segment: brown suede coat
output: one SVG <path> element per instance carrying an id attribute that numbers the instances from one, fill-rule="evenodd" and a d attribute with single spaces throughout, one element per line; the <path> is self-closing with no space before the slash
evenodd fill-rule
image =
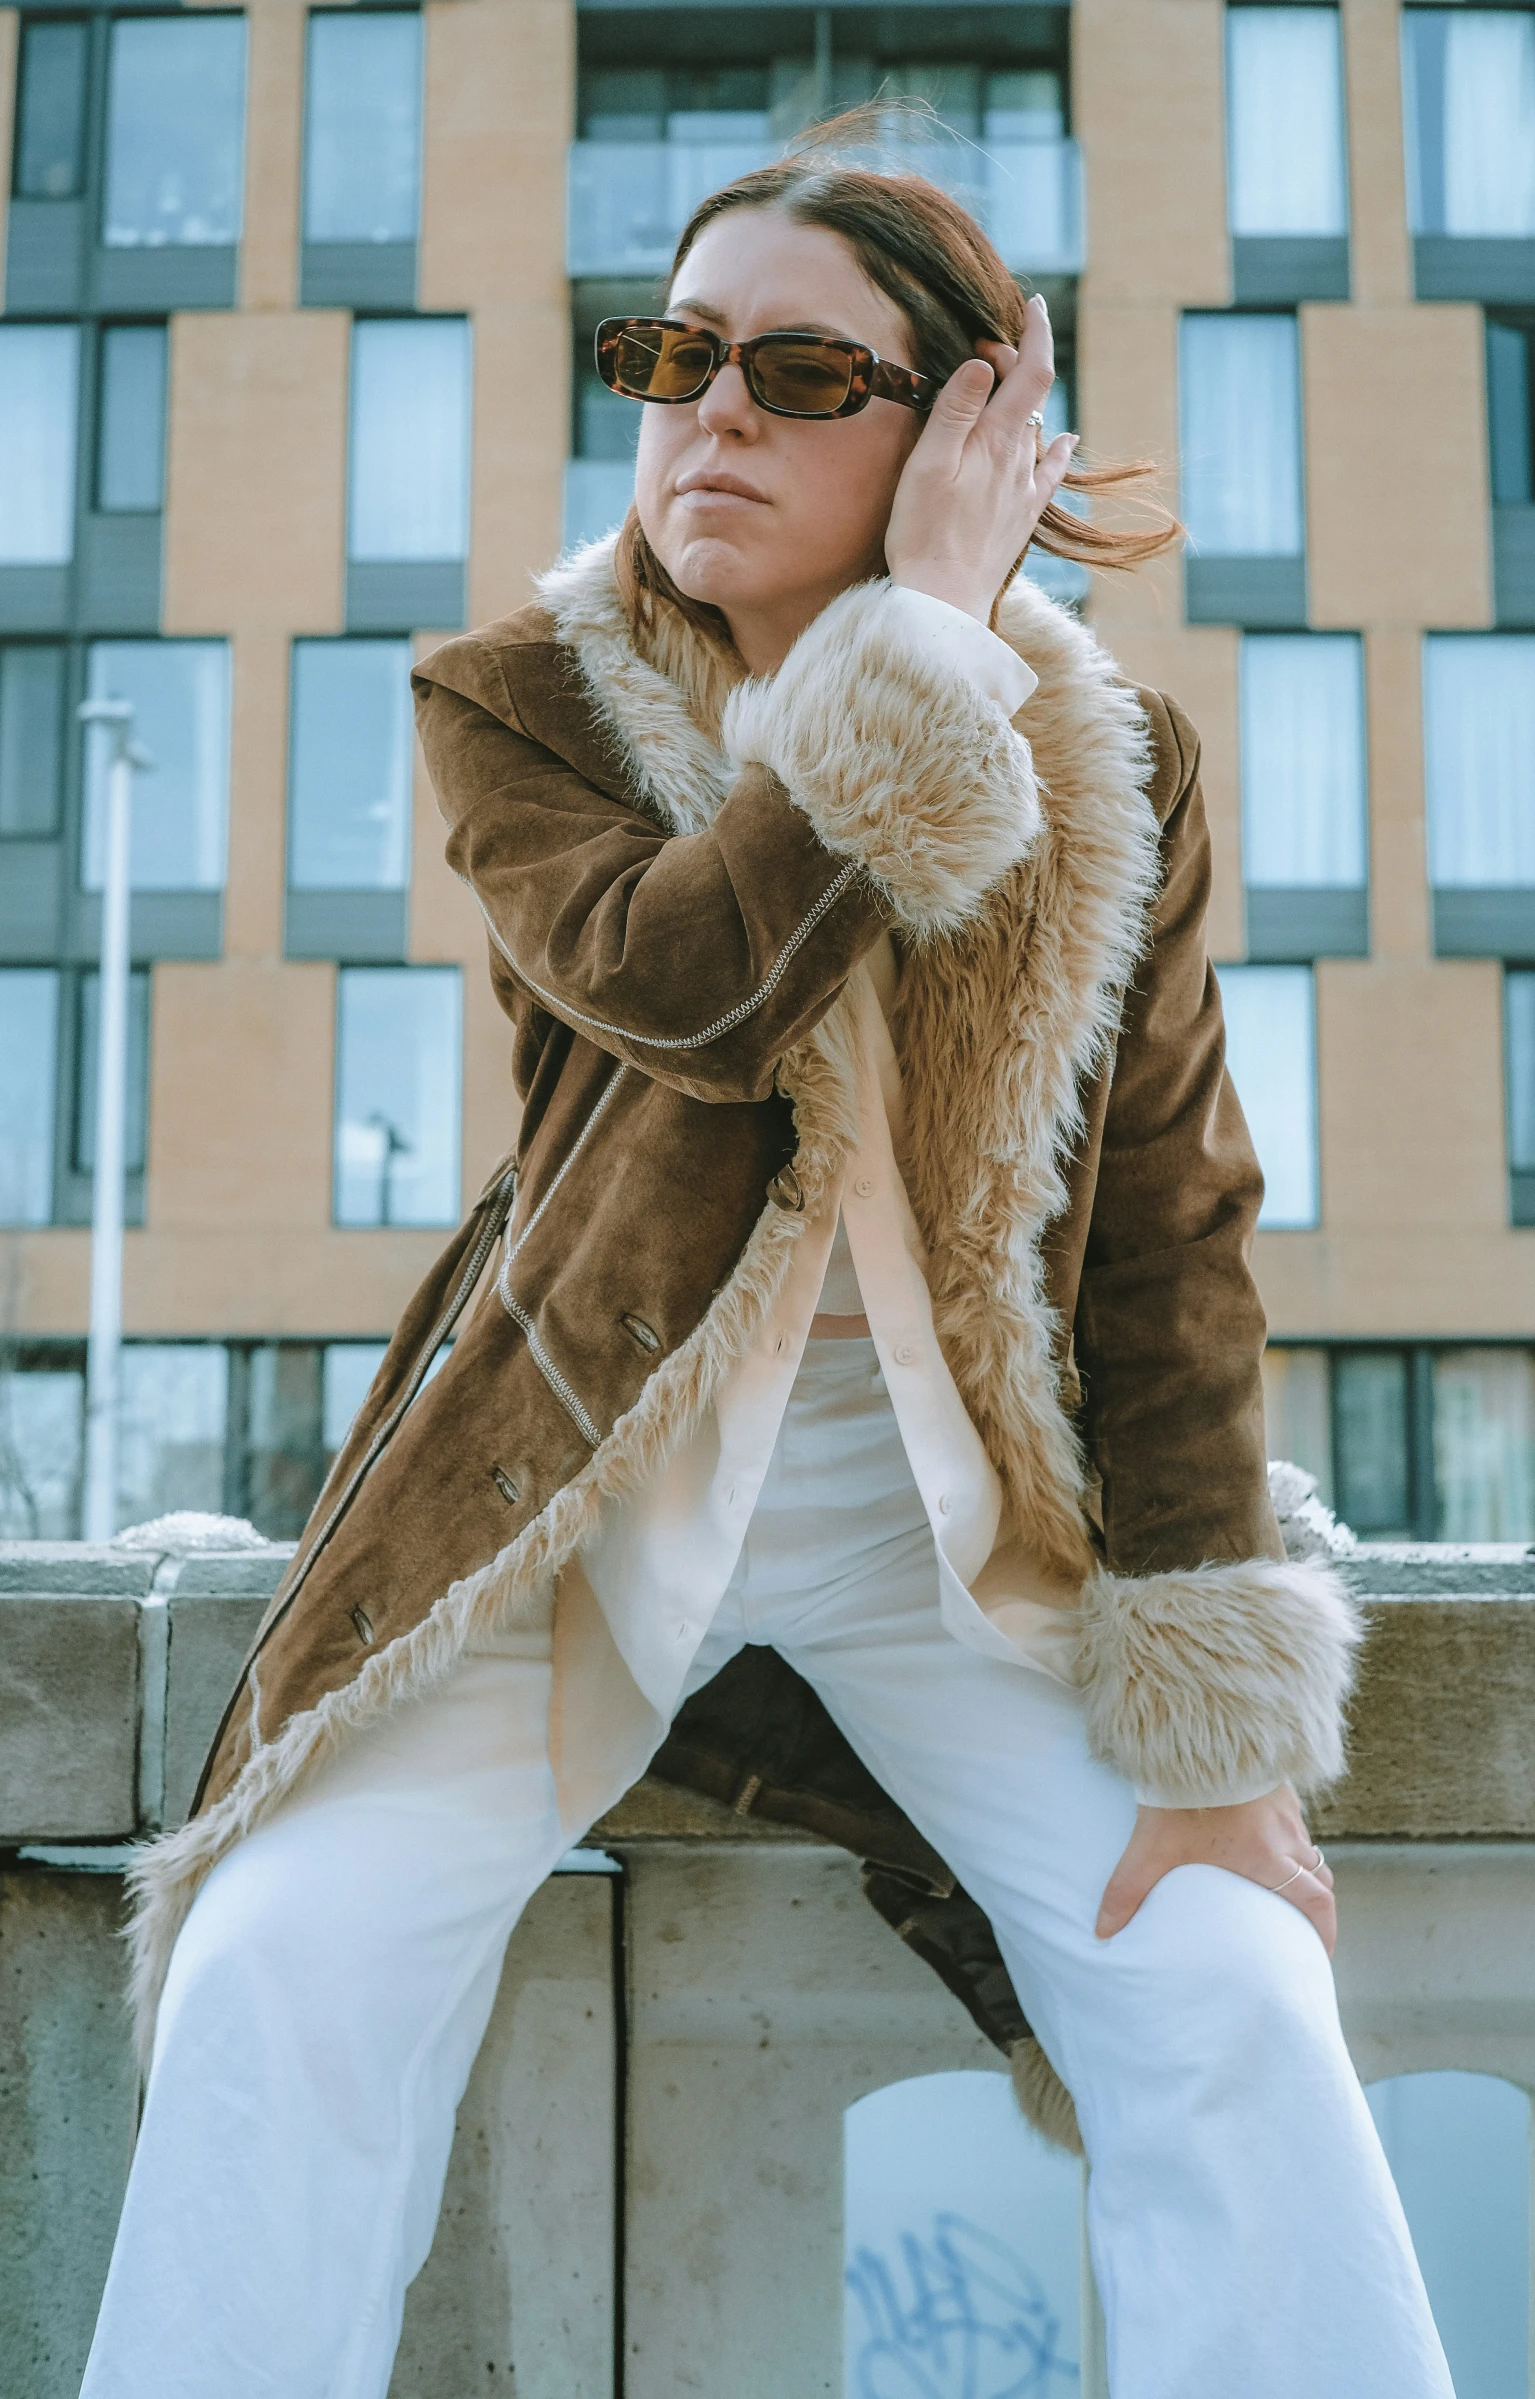
<path id="1" fill-rule="evenodd" d="M 1081 627 L 1021 586 L 1002 629 L 1042 675 L 1017 728 L 886 639 L 876 586 L 834 604 L 771 684 L 740 690 L 694 638 L 664 628 L 642 656 L 593 552 L 540 605 L 445 646 L 415 676 L 420 734 L 449 833 L 448 854 L 485 912 L 494 986 L 512 1025 L 519 1137 L 406 1312 L 229 1703 L 189 1826 L 147 1854 L 138 1971 L 148 2005 L 184 1906 L 211 1861 L 353 1725 L 449 1669 L 471 1621 L 505 1611 L 578 1543 L 593 1491 L 632 1488 L 704 1407 L 836 1147 L 835 1002 L 852 965 L 889 924 L 904 961 L 895 1030 L 913 1130 L 908 1179 L 931 1256 L 936 1322 L 962 1393 L 1003 1477 L 1015 1525 L 1084 1589 L 1084 1679 L 1094 1742 L 1138 1779 L 1251 1771 L 1326 1778 L 1349 1635 L 1320 1584 L 1291 1583 L 1266 1492 L 1260 1364 L 1265 1325 L 1247 1265 L 1261 1179 L 1224 1065 L 1219 993 L 1204 950 L 1210 857 L 1193 728 L 1158 694 L 1131 695 Z M 833 1837 L 868 1860 L 869 1894 L 1005 2047 L 1026 2031 L 985 1920 L 847 1747 L 807 1687 L 773 1653 L 750 1649 L 681 1712 L 656 1772 Z"/>

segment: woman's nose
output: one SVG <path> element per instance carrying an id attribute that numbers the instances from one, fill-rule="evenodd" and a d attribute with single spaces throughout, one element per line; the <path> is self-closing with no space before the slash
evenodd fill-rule
<path id="1" fill-rule="evenodd" d="M 753 440 L 760 434 L 760 415 L 751 398 L 741 367 L 731 364 L 721 368 L 698 404 L 698 420 L 701 430 L 716 436 L 730 435 Z"/>

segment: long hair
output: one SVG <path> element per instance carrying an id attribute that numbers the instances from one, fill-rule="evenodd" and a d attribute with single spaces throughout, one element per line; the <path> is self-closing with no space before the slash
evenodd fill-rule
<path id="1" fill-rule="evenodd" d="M 697 205 L 678 239 L 671 272 L 673 279 L 704 228 L 731 210 L 776 207 L 795 221 L 836 232 L 849 244 L 867 278 L 899 307 L 910 325 L 918 370 L 943 381 L 971 356 L 980 337 L 1017 346 L 1024 328 L 1025 300 L 1017 282 L 976 220 L 940 187 L 915 174 L 882 172 L 827 156 L 832 147 L 869 142 L 887 114 L 876 101 L 817 128 L 783 159 L 724 186 Z M 1153 521 L 1144 531 L 1104 529 L 1052 501 L 1041 514 L 1032 539 L 1053 555 L 1101 568 L 1127 570 L 1175 545 L 1184 529 L 1164 508 L 1142 500 Z M 730 645 L 721 612 L 682 593 L 655 554 L 631 505 L 614 555 L 620 590 L 630 614 L 649 621 L 659 600 L 668 603 L 711 640 Z M 1086 466 L 1077 455 L 1063 480 L 1068 489 L 1091 493 L 1141 483 L 1158 471 L 1150 459 Z"/>

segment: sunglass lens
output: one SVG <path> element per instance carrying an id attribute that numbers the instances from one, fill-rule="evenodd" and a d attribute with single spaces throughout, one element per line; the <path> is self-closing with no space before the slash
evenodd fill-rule
<path id="1" fill-rule="evenodd" d="M 796 415 L 823 416 L 834 414 L 846 400 L 851 389 L 854 363 L 849 355 L 824 342 L 773 342 L 766 343 L 755 353 L 753 382 L 761 399 L 769 408 Z"/>
<path id="2" fill-rule="evenodd" d="M 687 399 L 706 383 L 715 353 L 708 335 L 658 324 L 637 324 L 626 327 L 617 339 L 614 355 L 614 379 L 619 389 L 635 397 L 662 400 Z"/>

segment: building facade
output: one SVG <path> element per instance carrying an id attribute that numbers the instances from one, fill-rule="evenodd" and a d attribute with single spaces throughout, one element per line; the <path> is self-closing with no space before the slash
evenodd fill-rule
<path id="1" fill-rule="evenodd" d="M 1270 1317 L 1270 1451 L 1309 1465 L 1342 1515 L 1371 1535 L 1535 1540 L 1535 8 L 1078 0 L 1072 5 L 632 6 L 628 0 L 429 0 L 421 7 L 0 9 L 4 312 L 0 319 L 0 1533 L 66 1535 L 78 1527 L 104 771 L 76 717 L 85 697 L 128 696 L 152 763 L 135 784 L 122 1522 L 190 1504 L 296 1531 L 407 1293 L 514 1130 L 507 1031 L 489 997 L 478 912 L 442 864 L 440 829 L 409 731 L 407 664 L 445 632 L 515 608 L 558 548 L 623 514 L 637 417 L 588 365 L 598 318 L 647 307 L 691 202 L 827 111 L 882 92 L 926 100 L 935 128 L 907 157 L 975 207 L 1020 279 L 1048 293 L 1063 370 L 1054 406 L 1099 456 L 1155 456 L 1190 548 L 1129 579 L 1038 566 L 1138 676 L 1172 690 L 1200 726 L 1216 856 L 1212 928 L 1237 1078 L 1269 1177 L 1255 1263 Z"/>

